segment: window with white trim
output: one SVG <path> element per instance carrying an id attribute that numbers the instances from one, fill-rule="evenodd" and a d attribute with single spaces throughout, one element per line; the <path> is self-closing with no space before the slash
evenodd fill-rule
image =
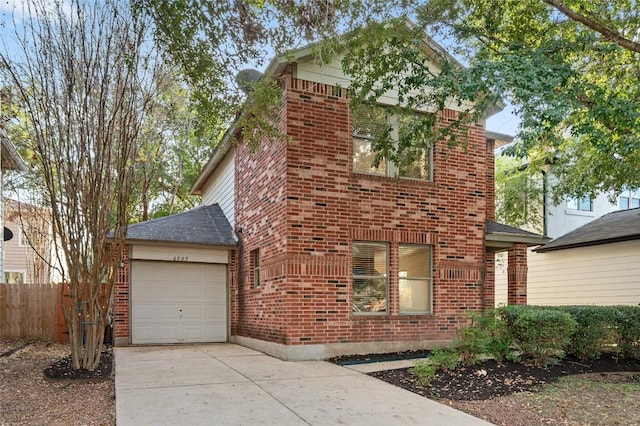
<path id="1" fill-rule="evenodd" d="M 619 201 L 619 205 L 621 210 L 629 209 L 634 208 L 640 208 L 640 190 L 625 190 L 620 194 Z"/>
<path id="2" fill-rule="evenodd" d="M 383 314 L 387 312 L 388 288 L 388 269 L 389 265 L 388 258 L 389 249 L 387 243 L 369 242 L 353 242 L 353 266 L 352 309 L 355 314 Z"/>
<path id="3" fill-rule="evenodd" d="M 399 312 L 402 314 L 422 314 L 431 313 L 432 309 L 432 247 L 428 245 L 399 244 Z"/>
<path id="4" fill-rule="evenodd" d="M 397 143 L 410 135 L 418 139 L 429 139 L 428 135 L 421 131 L 419 125 L 421 118 L 420 114 L 395 114 L 380 106 L 361 105 L 354 111 L 353 146 L 353 171 L 359 173 L 426 180 L 432 180 L 433 158 L 432 144 L 428 144 L 424 147 L 412 147 L 405 150 L 406 160 L 405 164 L 397 165 L 384 158 L 380 159 L 379 164 L 375 166 L 376 153 L 372 145 L 375 140 L 380 138 L 389 137 Z"/>
<path id="5" fill-rule="evenodd" d="M 6 271 L 5 269 L 4 276 L 4 282 L 8 284 L 23 284 L 24 282 L 24 272 L 22 271 Z"/>
<path id="6" fill-rule="evenodd" d="M 593 211 L 593 203 L 590 197 L 586 196 L 582 197 L 568 197 L 566 201 L 567 209 L 589 212 Z"/>

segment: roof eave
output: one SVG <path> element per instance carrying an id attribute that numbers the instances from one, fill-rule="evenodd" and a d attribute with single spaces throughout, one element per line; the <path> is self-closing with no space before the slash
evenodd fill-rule
<path id="1" fill-rule="evenodd" d="M 526 243 L 528 247 L 543 245 L 551 241 L 551 238 L 542 236 L 507 233 L 495 232 L 497 233 L 488 233 L 485 237 L 485 246 L 490 248 L 499 249 L 507 249 L 511 247 L 516 243 Z"/>
<path id="2" fill-rule="evenodd" d="M 169 244 L 173 246 L 196 247 L 204 247 L 213 249 L 217 248 L 224 249 L 237 248 L 238 243 L 221 243 L 211 244 L 207 243 L 191 242 L 168 240 L 155 240 L 135 238 L 126 238 L 124 243 L 133 245 L 138 244 L 154 245 L 165 246 Z"/>
<path id="3" fill-rule="evenodd" d="M 194 195 L 202 195 L 202 188 L 220 162 L 221 162 L 231 149 L 233 145 L 233 136 L 236 132 L 236 121 L 229 128 L 218 145 L 214 150 L 206 165 L 205 166 L 190 189 L 190 193 Z"/>
<path id="4" fill-rule="evenodd" d="M 533 250 L 538 253 L 542 253 L 561 250 L 568 249 L 601 245 L 620 242 L 632 241 L 640 239 L 640 234 L 633 234 L 635 235 L 630 235 L 613 238 L 597 240 L 595 241 L 587 241 L 578 243 L 570 244 L 566 244 L 555 246 L 545 248 L 545 246 L 539 247 Z"/>
<path id="5" fill-rule="evenodd" d="M 9 160 L 12 163 L 10 167 L 5 169 L 12 170 L 23 172 L 27 171 L 27 167 L 24 161 L 19 154 L 17 150 L 13 144 L 8 138 L 6 132 L 2 131 L 0 137 L 2 140 L 2 150 L 5 151 L 6 149 L 6 154 L 8 154 Z M 2 154 L 2 159 L 4 160 L 6 156 L 4 151 Z"/>

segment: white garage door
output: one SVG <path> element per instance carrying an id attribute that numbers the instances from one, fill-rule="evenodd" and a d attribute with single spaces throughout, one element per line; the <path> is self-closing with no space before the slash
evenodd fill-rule
<path id="1" fill-rule="evenodd" d="M 131 331 L 133 344 L 168 343 L 227 342 L 227 306 L 226 265 L 197 263 L 141 261 L 132 261 L 131 276 Z"/>

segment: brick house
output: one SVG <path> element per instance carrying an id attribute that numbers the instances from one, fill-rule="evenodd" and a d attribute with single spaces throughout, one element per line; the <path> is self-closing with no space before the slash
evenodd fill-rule
<path id="1" fill-rule="evenodd" d="M 375 124 L 351 113 L 345 90 L 335 88 L 348 86 L 348 78 L 341 72 L 338 59 L 322 68 L 313 62 L 309 50 L 300 50 L 295 59 L 275 58 L 267 71 L 281 78 L 284 95 L 280 112 L 281 128 L 293 141 L 263 141 L 256 153 L 251 153 L 238 128 L 230 128 L 193 187 L 193 192 L 202 195 L 202 207 L 185 213 L 131 226 L 128 231 L 129 247 L 116 289 L 115 326 L 116 344 L 233 341 L 288 360 L 319 359 L 341 354 L 379 352 L 435 347 L 450 342 L 470 311 L 480 311 L 494 306 L 494 252 L 509 250 L 509 303 L 526 303 L 526 247 L 546 242 L 541 236 L 494 222 L 494 141 L 486 136 L 484 120 L 470 127 L 467 150 L 437 144 L 425 152 L 417 166 L 400 168 L 388 162 L 374 169 L 367 135 Z M 370 115 L 387 121 L 394 118 L 373 107 Z M 444 120 L 454 119 L 459 112 L 452 108 L 441 113 Z M 427 54 L 441 48 L 430 41 Z M 213 327 L 219 327 L 216 336 L 206 333 Z M 392 104 L 397 100 L 390 97 L 380 101 Z M 220 316 L 208 318 L 217 308 Z M 217 289 L 211 294 L 213 280 Z"/>

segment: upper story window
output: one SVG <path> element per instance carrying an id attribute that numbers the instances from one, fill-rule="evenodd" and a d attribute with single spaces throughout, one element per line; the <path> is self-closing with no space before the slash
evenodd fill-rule
<path id="1" fill-rule="evenodd" d="M 397 143 L 409 137 L 420 137 L 419 130 L 420 114 L 394 114 L 380 106 L 361 106 L 354 112 L 353 147 L 353 168 L 354 172 L 378 175 L 426 180 L 432 180 L 432 171 L 433 167 L 432 154 L 433 150 L 431 146 L 425 148 L 417 147 L 406 150 L 406 160 L 405 164 L 397 165 L 385 158 L 380 159 L 379 163 L 375 166 L 376 152 L 373 147 L 374 141 L 384 138 L 389 138 Z"/>
<path id="2" fill-rule="evenodd" d="M 566 201 L 567 208 L 569 209 L 581 211 L 589 212 L 593 211 L 593 203 L 590 197 L 587 196 L 583 197 L 568 197 Z"/>
<path id="3" fill-rule="evenodd" d="M 640 190 L 626 190 L 621 193 L 619 200 L 619 205 L 621 210 L 633 208 L 640 208 Z"/>

